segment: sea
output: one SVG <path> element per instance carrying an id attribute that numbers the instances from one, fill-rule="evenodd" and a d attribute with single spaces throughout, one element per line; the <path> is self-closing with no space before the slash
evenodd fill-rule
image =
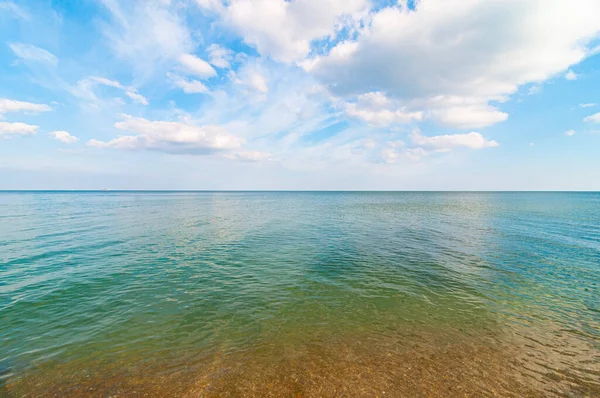
<path id="1" fill-rule="evenodd" d="M 329 397 L 600 396 L 600 192 L 298 192 L 4 191 L 0 193 L 0 397 L 97 397 L 132 396 L 171 397 Z"/>

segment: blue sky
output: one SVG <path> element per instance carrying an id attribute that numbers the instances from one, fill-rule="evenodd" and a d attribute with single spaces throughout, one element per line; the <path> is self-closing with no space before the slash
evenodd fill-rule
<path id="1" fill-rule="evenodd" d="M 439 190 L 600 190 L 600 3 L 596 0 L 579 0 L 576 5 L 562 0 L 371 1 L 367 0 L 165 0 L 0 1 L 0 189 L 280 189 Z"/>

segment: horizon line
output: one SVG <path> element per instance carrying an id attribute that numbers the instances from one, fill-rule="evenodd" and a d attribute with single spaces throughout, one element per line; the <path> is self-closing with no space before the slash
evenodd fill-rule
<path id="1" fill-rule="evenodd" d="M 475 190 L 437 190 L 433 189 L 429 190 L 384 190 L 320 189 L 214 189 L 0 189 L 0 193 L 28 193 L 40 193 L 45 192 L 50 193 L 54 192 L 61 193 L 82 193 L 86 192 L 95 193 L 118 193 L 137 192 L 141 193 L 145 192 L 150 193 L 213 193 L 217 192 L 246 193 L 326 193 L 328 192 L 333 193 L 423 193 L 427 192 L 434 193 L 600 193 L 600 190 Z"/>

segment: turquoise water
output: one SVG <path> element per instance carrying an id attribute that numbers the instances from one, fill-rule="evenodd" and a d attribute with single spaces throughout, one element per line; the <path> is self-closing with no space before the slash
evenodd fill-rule
<path id="1" fill-rule="evenodd" d="M 103 396 L 110 393 L 189 396 L 262 395 L 270 388 L 275 396 L 377 395 L 386 389 L 389 396 L 426 392 L 441 396 L 498 392 L 549 395 L 593 395 L 600 392 L 600 193 L 384 193 L 302 192 L 0 192 L 0 394 L 19 396 Z"/>

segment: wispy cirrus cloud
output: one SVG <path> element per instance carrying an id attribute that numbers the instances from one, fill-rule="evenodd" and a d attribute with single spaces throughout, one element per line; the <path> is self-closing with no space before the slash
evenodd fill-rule
<path id="1" fill-rule="evenodd" d="M 30 19 L 30 16 L 28 12 L 20 6 L 13 2 L 7 1 L 2 1 L 0 4 L 0 12 L 5 11 L 18 18 L 26 20 Z"/>
<path id="2" fill-rule="evenodd" d="M 196 94 L 201 93 L 205 94 L 209 92 L 208 88 L 200 81 L 193 79 L 189 80 L 174 73 L 168 72 L 167 75 L 168 79 L 177 87 L 181 88 L 185 93 L 190 94 Z"/>
<path id="3" fill-rule="evenodd" d="M 118 81 L 109 79 L 104 77 L 91 76 L 89 77 L 78 81 L 77 86 L 73 89 L 71 91 L 74 95 L 85 99 L 97 101 L 98 99 L 94 91 L 94 86 L 99 85 L 115 88 L 124 92 L 124 94 L 136 103 L 143 105 L 148 105 L 149 103 L 146 97 L 139 93 L 136 88 L 129 86 L 125 86 Z"/>
<path id="4" fill-rule="evenodd" d="M 227 48 L 221 46 L 217 44 L 213 44 L 206 49 L 209 53 L 209 62 L 216 67 L 221 68 L 229 68 L 231 67 L 230 63 L 233 57 L 233 51 Z"/>
<path id="5" fill-rule="evenodd" d="M 195 47 L 193 38 L 182 14 L 184 9 L 179 7 L 175 2 L 165 1 L 143 1 L 135 0 L 124 2 L 116 0 L 101 0 L 101 2 L 109 12 L 110 18 L 101 23 L 102 31 L 115 54 L 120 58 L 126 60 L 141 77 L 146 79 L 153 75 L 157 69 L 166 68 L 175 63 L 182 54 L 190 53 Z"/>
<path id="6" fill-rule="evenodd" d="M 57 67 L 59 60 L 55 55 L 48 51 L 39 47 L 35 46 L 31 44 L 23 43 L 8 43 L 9 46 L 16 56 L 22 60 L 27 62 L 31 62 L 40 63 L 52 67 Z"/>

